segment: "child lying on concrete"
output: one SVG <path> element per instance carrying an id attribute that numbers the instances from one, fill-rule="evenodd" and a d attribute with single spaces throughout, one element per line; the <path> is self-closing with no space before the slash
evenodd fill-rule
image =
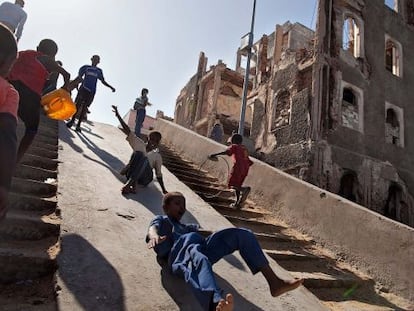
<path id="1" fill-rule="evenodd" d="M 275 297 L 299 287 L 303 281 L 299 279 L 291 281 L 284 281 L 277 276 L 270 266 L 254 234 L 249 230 L 241 228 L 228 228 L 213 233 L 201 230 L 197 224 L 182 224 L 180 220 L 186 211 L 184 196 L 178 192 L 170 192 L 164 196 L 163 205 L 165 216 L 158 215 L 151 221 L 146 239 L 148 247 L 154 249 L 158 257 L 168 259 L 168 265 L 171 269 L 173 274 L 183 277 L 187 283 L 191 285 L 192 291 L 204 310 L 229 311 L 233 310 L 233 297 L 230 293 L 224 298 L 222 291 L 218 286 L 211 266 L 224 257 L 238 250 L 253 274 L 261 272 L 268 283 L 271 295 Z"/>

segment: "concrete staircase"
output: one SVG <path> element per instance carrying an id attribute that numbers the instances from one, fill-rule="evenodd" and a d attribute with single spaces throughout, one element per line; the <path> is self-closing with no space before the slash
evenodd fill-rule
<path id="1" fill-rule="evenodd" d="M 12 184 L 10 196 L 10 205 L 6 220 L 0 224 L 0 263 L 2 270 L 0 277 L 0 310 L 56 310 L 55 287 L 55 273 L 57 269 L 56 257 L 59 253 L 60 215 L 56 200 L 57 188 L 58 144 L 58 123 L 43 116 L 38 134 L 34 142 L 16 169 Z M 24 126 L 19 123 L 18 132 L 19 139 L 23 134 Z"/>
<path id="2" fill-rule="evenodd" d="M 277 261 L 279 265 L 290 272 L 293 276 L 303 278 L 305 287 L 312 292 L 332 310 L 373 310 L 377 311 L 386 310 L 407 310 L 402 306 L 395 304 L 395 299 L 388 299 L 379 293 L 377 284 L 367 276 L 356 271 L 342 261 L 335 257 L 318 245 L 309 237 L 289 228 L 286 224 L 252 202 L 247 199 L 242 209 L 231 208 L 230 204 L 234 202 L 234 194 L 215 178 L 211 176 L 201 168 L 182 158 L 178 154 L 164 146 L 161 147 L 164 164 L 178 179 L 186 184 L 201 197 L 231 222 L 234 226 L 249 228 L 254 232 L 267 255 Z"/>

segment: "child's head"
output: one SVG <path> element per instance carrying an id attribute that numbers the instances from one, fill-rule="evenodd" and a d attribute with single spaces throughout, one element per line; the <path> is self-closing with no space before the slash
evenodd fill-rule
<path id="1" fill-rule="evenodd" d="M 153 149 L 157 148 L 160 142 L 162 137 L 160 132 L 156 131 L 151 131 L 148 137 L 147 151 L 153 150 Z"/>
<path id="2" fill-rule="evenodd" d="M 93 55 L 91 59 L 92 65 L 95 66 L 100 63 L 100 56 L 98 55 Z"/>
<path id="3" fill-rule="evenodd" d="M 163 200 L 163 209 L 166 215 L 174 219 L 179 221 L 182 217 L 184 214 L 186 210 L 185 203 L 185 199 L 182 193 L 178 192 L 170 192 L 166 194 L 165 193 Z"/>
<path id="4" fill-rule="evenodd" d="M 146 96 L 149 92 L 150 91 L 146 88 L 143 88 L 141 91 L 141 96 Z"/>
<path id="5" fill-rule="evenodd" d="M 16 0 L 15 3 L 16 4 L 22 7 L 24 7 L 25 2 L 23 1 L 25 0 Z"/>
<path id="6" fill-rule="evenodd" d="M 17 57 L 17 45 L 16 40 L 12 32 L 4 25 L 0 23 L 0 76 L 5 77 L 7 76 L 13 64 Z"/>
<path id="7" fill-rule="evenodd" d="M 241 144 L 243 141 L 243 137 L 239 134 L 235 133 L 237 134 L 233 134 L 231 138 L 231 143 L 234 144 Z"/>
<path id="8" fill-rule="evenodd" d="M 53 40 L 49 39 L 43 39 L 39 44 L 37 48 L 37 51 L 42 53 L 53 58 L 54 58 L 58 51 L 58 47 L 56 43 Z"/>

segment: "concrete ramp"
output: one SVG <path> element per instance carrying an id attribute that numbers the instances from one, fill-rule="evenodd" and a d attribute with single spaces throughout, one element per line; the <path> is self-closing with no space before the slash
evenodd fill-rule
<path id="1" fill-rule="evenodd" d="M 149 187 L 141 189 L 136 195 L 122 196 L 120 190 L 124 180 L 118 173 L 130 156 L 131 150 L 122 132 L 110 125 L 86 123 L 81 133 L 68 130 L 63 123 L 59 126 L 59 174 L 58 197 L 59 206 L 62 212 L 62 250 L 58 258 L 59 267 L 58 274 L 58 303 L 60 311 L 90 310 L 109 311 L 120 310 L 200 310 L 189 289 L 183 281 L 173 276 L 156 261 L 153 251 L 147 249 L 144 239 L 149 221 L 157 214 L 162 213 L 161 205 L 162 195 L 158 183 L 151 183 Z M 236 310 L 284 310 L 327 310 L 318 299 L 303 287 L 277 298 L 271 297 L 265 279 L 259 274 L 252 276 L 239 254 L 234 254 L 217 263 L 214 268 L 219 283 L 225 291 L 235 294 Z M 167 170 L 163 168 L 164 179 L 167 190 L 183 192 L 186 198 L 188 213 L 185 221 L 198 222 L 203 228 L 214 230 L 233 226 L 212 208 Z M 271 265 L 282 278 L 290 279 L 290 275 L 271 260 Z"/>

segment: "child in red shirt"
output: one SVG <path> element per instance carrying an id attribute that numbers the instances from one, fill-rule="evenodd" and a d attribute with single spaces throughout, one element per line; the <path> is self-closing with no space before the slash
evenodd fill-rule
<path id="1" fill-rule="evenodd" d="M 19 162 L 27 150 L 30 146 L 36 135 L 39 127 L 41 106 L 40 102 L 44 86 L 51 72 L 57 72 L 63 76 L 65 85 L 69 82 L 70 74 L 54 60 L 58 50 L 57 44 L 52 39 L 43 39 L 39 44 L 36 51 L 32 50 L 20 51 L 19 56 L 8 75 L 8 79 L 19 93 L 20 100 L 19 104 L 18 115 L 25 125 L 25 133 L 20 142 L 17 154 L 17 162 Z"/>
<path id="2" fill-rule="evenodd" d="M 231 146 L 225 151 L 209 155 L 209 158 L 212 159 L 219 155 L 226 155 L 231 156 L 234 164 L 231 170 L 228 181 L 228 187 L 235 190 L 236 198 L 236 202 L 231 206 L 239 208 L 241 204 L 245 201 L 251 189 L 250 187 L 243 187 L 242 185 L 248 173 L 250 167 L 253 163 L 249 158 L 249 154 L 247 149 L 242 143 L 244 138 L 239 134 L 233 134 L 231 138 Z"/>
<path id="3" fill-rule="evenodd" d="M 0 221 L 6 216 L 8 203 L 8 194 L 10 187 L 16 160 L 16 151 L 17 139 L 16 135 L 17 121 L 17 114 L 19 99 L 19 94 L 14 88 L 5 78 L 8 74 L 13 63 L 17 57 L 17 45 L 15 37 L 9 29 L 0 23 Z"/>

